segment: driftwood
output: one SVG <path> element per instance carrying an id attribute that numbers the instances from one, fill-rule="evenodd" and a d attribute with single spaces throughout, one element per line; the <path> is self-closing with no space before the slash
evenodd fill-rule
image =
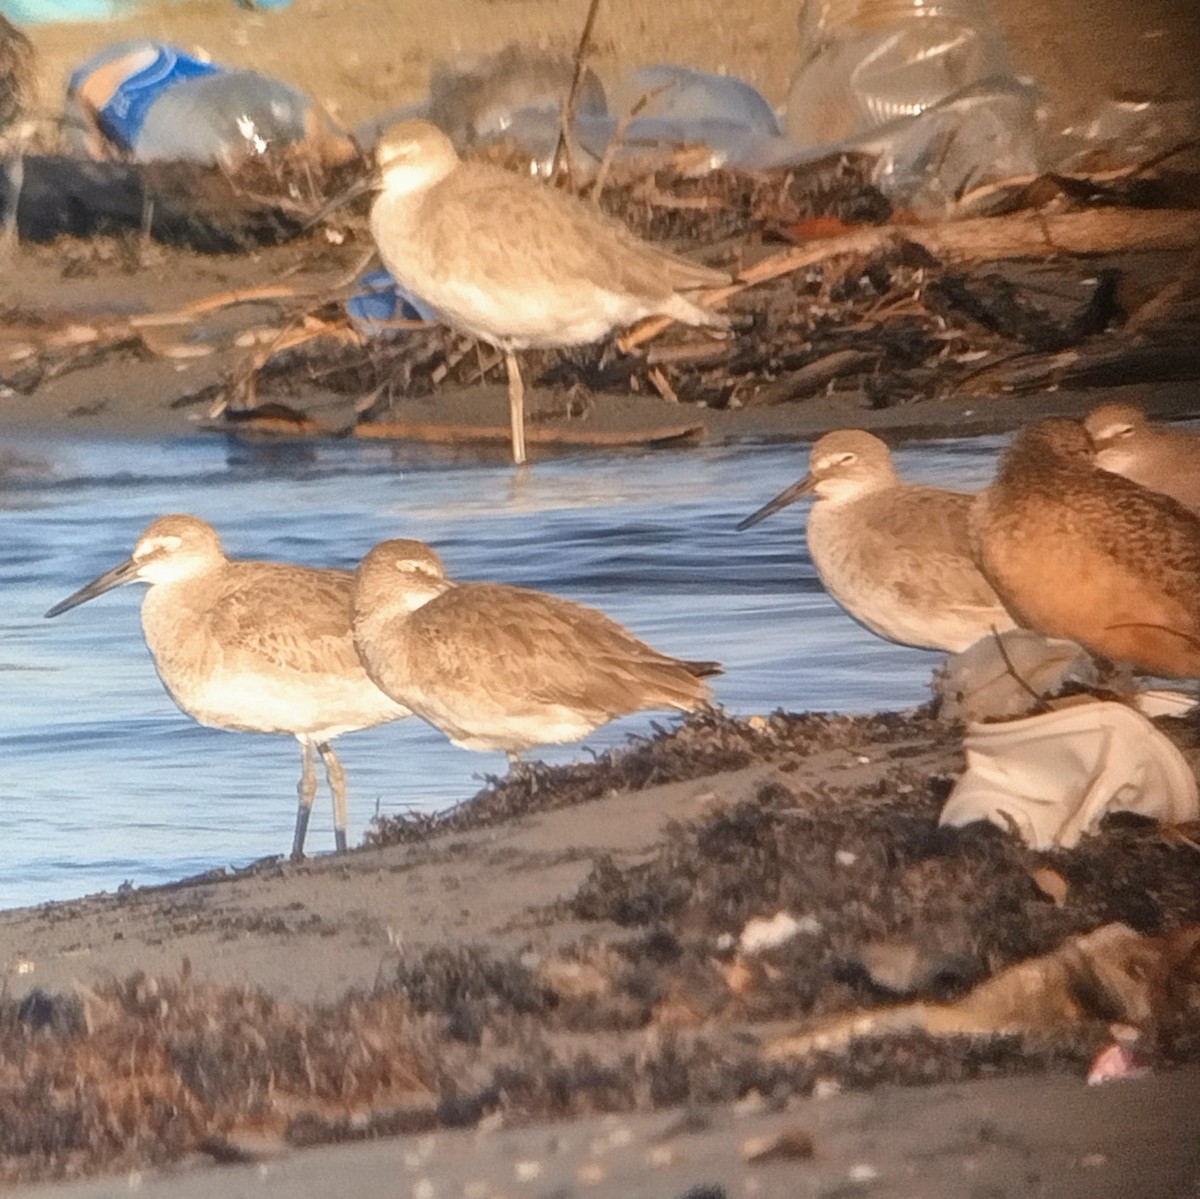
<path id="1" fill-rule="evenodd" d="M 1128 384 L 1185 381 L 1200 378 L 1200 345 L 1126 345 L 1114 347 L 1102 346 L 1076 348 L 1050 353 L 1018 355 L 1002 362 L 987 364 L 959 382 L 957 390 L 966 395 L 1023 394 L 1061 387 L 1121 386 Z"/>
<path id="2" fill-rule="evenodd" d="M 778 1038 L 768 1048 L 769 1058 L 801 1057 L 819 1051 L 846 1050 L 856 1038 L 897 1032 L 921 1032 L 935 1036 L 1036 1034 L 1090 1021 L 1106 1025 L 1119 1020 L 1152 1038 L 1187 1011 L 1200 960 L 1200 925 L 1186 926 L 1157 938 L 1140 934 L 1123 924 L 1111 923 L 1067 940 L 1049 954 L 1014 964 L 984 982 L 951 1005 L 922 1002 L 834 1015 L 798 1032 Z"/>
<path id="3" fill-rule="evenodd" d="M 696 257 L 741 262 L 735 282 L 700 297 L 711 306 L 729 308 L 732 330 L 723 338 L 680 328 L 665 318 L 646 321 L 616 341 L 564 350 L 529 351 L 523 361 L 530 379 L 543 386 L 622 392 L 650 391 L 714 408 L 784 404 L 839 386 L 860 390 L 871 406 L 885 406 L 960 387 L 973 395 L 1050 386 L 1200 377 L 1195 247 L 1200 246 L 1200 210 L 1120 207 L 1029 211 L 931 224 L 846 225 L 847 212 L 887 217 L 854 165 L 826 164 L 799 183 L 792 174 L 750 179 L 728 171 L 685 180 L 664 171 L 607 190 L 603 204 L 641 233 L 687 241 Z M 350 293 L 348 281 L 319 295 L 281 284 L 206 297 L 173 312 L 125 318 L 34 320 L 13 312 L 0 334 L 0 381 L 21 391 L 33 390 L 42 379 L 122 348 L 173 358 L 209 353 L 213 344 L 192 338 L 190 325 L 218 307 L 250 302 L 275 304 L 276 311 L 237 338 L 247 355 L 215 392 L 204 395 L 210 418 L 259 410 L 274 400 L 319 388 L 347 397 L 363 421 L 380 421 L 378 436 L 482 441 L 507 436 L 502 429 L 432 433 L 427 426 L 389 424 L 391 397 L 425 395 L 495 377 L 498 361 L 442 327 L 390 321 L 408 336 L 369 336 L 335 306 Z M 1079 260 L 1120 252 L 1184 252 L 1177 280 L 1085 265 Z M 562 444 L 634 444 L 588 433 L 567 438 L 534 428 L 530 438 Z M 135 192 L 126 215 L 149 219 L 143 192 Z M 763 256 L 764 237 L 801 241 Z M 102 176 L 112 165 L 76 164 Z M 225 179 L 214 185 L 248 200 Z"/>
<path id="4" fill-rule="evenodd" d="M 533 444 L 556 446 L 619 447 L 641 446 L 649 447 L 685 444 L 701 440 L 705 431 L 703 424 L 693 424 L 620 432 L 530 425 L 526 431 L 526 441 Z M 508 426 L 445 425 L 427 422 L 407 422 L 376 422 L 361 424 L 355 429 L 355 435 L 361 438 L 381 440 L 413 440 L 443 444 L 482 443 L 509 444 L 512 432 Z"/>
<path id="5" fill-rule="evenodd" d="M 763 387 L 746 400 L 746 406 L 773 406 L 818 393 L 836 380 L 872 369 L 882 356 L 876 352 L 853 349 L 836 351 L 806 365 Z"/>
<path id="6" fill-rule="evenodd" d="M 1200 211 L 1115 209 L 1056 214 L 1027 213 L 925 226 L 886 226 L 861 230 L 776 254 L 741 272 L 734 284 L 702 293 L 703 302 L 714 308 L 750 287 L 843 257 L 869 258 L 905 242 L 916 244 L 940 261 L 977 263 L 1026 258 L 1044 259 L 1065 255 L 1098 255 L 1119 252 L 1191 250 L 1200 243 Z M 665 317 L 647 319 L 618 342 L 626 353 L 657 336 L 673 322 Z"/>

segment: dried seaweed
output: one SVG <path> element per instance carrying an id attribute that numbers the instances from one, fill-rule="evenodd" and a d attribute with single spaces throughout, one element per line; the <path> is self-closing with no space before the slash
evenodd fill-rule
<path id="1" fill-rule="evenodd" d="M 653 856 L 632 866 L 600 857 L 577 895 L 544 917 L 558 923 L 552 949 L 491 948 L 454 944 L 403 953 L 374 991 L 322 1006 L 284 1003 L 252 988 L 197 983 L 186 968 L 175 978 L 130 977 L 65 997 L 36 992 L 0 1005 L 0 1179 L 16 1182 L 162 1164 L 201 1150 L 225 1162 L 277 1148 L 473 1124 L 492 1111 L 508 1121 L 736 1100 L 751 1093 L 780 1104 L 826 1079 L 848 1086 L 922 1083 L 1051 1070 L 1082 1071 L 1107 1034 L 1104 989 L 1073 997 L 1090 1020 L 1021 1035 L 936 1037 L 912 1031 L 858 1038 L 851 1053 L 829 1049 L 785 1059 L 769 1051 L 778 1022 L 878 1005 L 885 999 L 854 966 L 864 946 L 888 939 L 933 945 L 959 972 L 931 970 L 913 993 L 940 999 L 1011 963 L 1055 948 L 1076 933 L 1118 920 L 1151 934 L 1200 923 L 1193 851 L 1172 846 L 1147 822 L 1110 820 L 1105 832 L 1071 852 L 1038 856 L 990 826 L 939 831 L 935 818 L 949 782 L 915 760 L 955 737 L 923 712 L 858 718 L 782 714 L 743 723 L 710 711 L 589 765 L 537 770 L 497 784 L 464 808 L 438 820 L 381 825 L 375 837 L 411 841 L 568 804 L 587 803 L 608 792 L 771 762 L 776 774 L 750 801 L 715 806 L 699 819 L 672 827 Z M 788 786 L 791 770 L 805 755 L 832 753 L 840 759 L 883 750 L 892 764 L 872 785 Z M 1195 978 L 1180 978 L 1173 1023 L 1157 1030 L 1164 1061 L 1196 1059 Z M 750 955 L 738 949 L 746 922 L 782 910 L 804 918 L 804 929 L 773 948 Z M 1049 863 L 1069 884 L 1060 903 L 1038 888 L 1032 868 Z M 1200 724 L 1175 721 L 1168 728 L 1182 744 L 1194 744 Z"/>

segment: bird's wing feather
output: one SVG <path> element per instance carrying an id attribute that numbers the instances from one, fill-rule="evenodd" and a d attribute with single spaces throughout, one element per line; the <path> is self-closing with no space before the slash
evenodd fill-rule
<path id="1" fill-rule="evenodd" d="M 991 610 L 1002 606 L 996 594 L 979 569 L 972 553 L 969 520 L 975 498 L 972 494 L 917 487 L 894 491 L 874 506 L 857 542 L 856 553 L 889 585 L 912 600 L 921 597 L 939 609 L 966 612 Z"/>
<path id="2" fill-rule="evenodd" d="M 353 672 L 361 670 L 351 637 L 353 576 L 341 570 L 322 570 L 271 563 L 241 563 L 231 562 L 224 588 L 209 606 L 207 617 L 216 643 L 260 661 L 302 673 Z"/>
<path id="3" fill-rule="evenodd" d="M 423 670 L 437 670 L 441 685 L 464 692 L 483 691 L 502 702 L 558 705 L 605 713 L 633 711 L 656 695 L 665 706 L 694 706 L 708 691 L 681 663 L 652 649 L 603 613 L 555 596 L 506 585 L 481 583 L 460 585 L 413 613 L 408 626 L 409 650 Z"/>
<path id="4" fill-rule="evenodd" d="M 424 250 L 430 259 L 444 261 L 461 256 L 468 246 L 474 277 L 490 286 L 522 280 L 522 285 L 536 285 L 539 274 L 586 278 L 600 288 L 665 299 L 675 291 L 727 284 L 729 276 L 638 239 L 621 223 L 549 187 L 537 189 L 528 181 L 504 171 L 473 166 L 468 176 L 456 172 L 430 190 L 422 203 L 421 226 L 428 236 Z M 489 230 L 498 227 L 520 234 L 510 239 L 478 232 L 478 213 L 481 208 L 489 214 Z"/>

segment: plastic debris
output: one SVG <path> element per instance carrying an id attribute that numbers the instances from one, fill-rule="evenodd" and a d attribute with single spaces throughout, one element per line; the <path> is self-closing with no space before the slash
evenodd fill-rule
<path id="1" fill-rule="evenodd" d="M 1043 714 L 997 724 L 970 724 L 963 742 L 968 765 L 944 806 L 938 823 L 958 827 L 982 819 L 1015 832 L 1033 849 L 1072 848 L 1085 835 L 1096 832 L 1105 813 L 1116 810 L 1134 812 L 1172 825 L 1200 818 L 1200 802 L 1196 778 L 1180 751 L 1139 712 L 1116 702 L 1090 702 Z"/>
<path id="2" fill-rule="evenodd" d="M 1118 98 L 1103 102 L 1089 120 L 1064 129 L 1059 136 L 1053 156 L 1061 171 L 1109 170 L 1140 165 L 1193 141 L 1200 126 L 1200 99 L 1177 100 Z"/>
<path id="3" fill-rule="evenodd" d="M 801 36 L 806 55 L 791 83 L 784 119 L 786 135 L 797 148 L 837 145 L 878 154 L 875 181 L 890 198 L 916 208 L 941 208 L 979 184 L 1037 171 L 1039 164 L 1036 92 L 1012 74 L 1004 41 L 984 0 L 806 0 L 800 11 Z"/>
<path id="4" fill-rule="evenodd" d="M 1006 47 L 984 0 L 803 0 L 799 20 L 804 59 L 791 83 L 784 119 L 786 131 L 795 143 L 813 145 L 846 140 L 872 132 L 900 118 L 912 117 L 983 80 L 1011 74 Z"/>
<path id="5" fill-rule="evenodd" d="M 328 164 L 350 160 L 358 151 L 353 142 L 311 98 L 286 84 L 253 71 L 231 69 L 194 57 L 171 45 L 143 39 L 110 44 L 82 64 L 70 77 L 67 100 L 67 130 L 74 150 L 97 160 L 128 155 L 138 161 L 183 161 L 220 165 L 231 170 L 247 159 L 286 147 L 300 147 L 317 162 Z"/>
<path id="6" fill-rule="evenodd" d="M 356 294 L 346 303 L 347 311 L 360 331 L 367 336 L 393 334 L 401 331 L 388 328 L 388 322 L 399 320 L 416 320 L 430 322 L 438 320 L 434 309 L 398 285 L 392 275 L 386 269 L 377 269 L 358 278 Z"/>
<path id="7" fill-rule="evenodd" d="M 1041 700 L 1057 695 L 1066 683 L 1075 682 L 1089 687 L 1099 681 L 1093 658 L 1075 642 L 1047 638 L 1031 630 L 1016 628 L 982 637 L 962 652 L 948 656 L 933 676 L 932 689 L 939 702 L 939 717 L 949 721 L 977 721 L 1004 719 L 1028 714 Z"/>

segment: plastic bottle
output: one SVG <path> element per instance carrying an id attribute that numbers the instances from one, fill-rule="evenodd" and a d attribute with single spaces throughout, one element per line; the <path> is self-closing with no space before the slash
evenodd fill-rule
<path id="1" fill-rule="evenodd" d="M 817 145 L 854 138 L 896 119 L 917 114 L 952 95 L 991 77 L 1012 75 L 1004 39 L 993 23 L 987 0 L 802 0 L 800 23 L 803 60 L 793 80 L 786 105 L 785 130 L 794 143 Z"/>

